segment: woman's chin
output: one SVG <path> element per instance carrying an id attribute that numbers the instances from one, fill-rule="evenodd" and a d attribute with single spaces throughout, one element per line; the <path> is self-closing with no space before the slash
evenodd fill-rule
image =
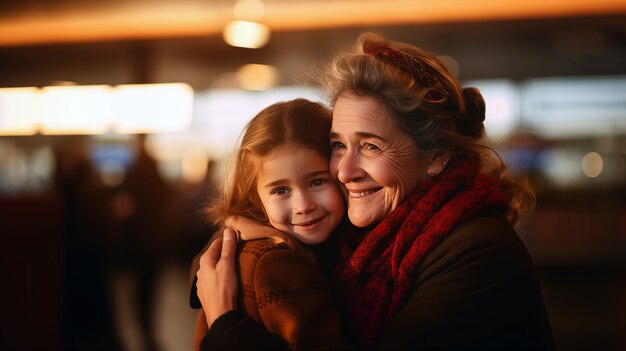
<path id="1" fill-rule="evenodd" d="M 375 215 L 370 211 L 365 212 L 358 209 L 350 210 L 349 208 L 348 213 L 348 217 L 351 223 L 356 226 L 361 228 L 370 226 L 373 224 L 375 224 L 377 219 Z"/>

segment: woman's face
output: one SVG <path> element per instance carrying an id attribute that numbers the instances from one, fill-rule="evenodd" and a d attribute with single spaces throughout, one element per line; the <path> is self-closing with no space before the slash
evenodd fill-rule
<path id="1" fill-rule="evenodd" d="M 332 152 L 330 167 L 332 176 L 344 185 L 347 195 L 349 221 L 359 227 L 365 227 L 376 224 L 400 205 L 425 177 L 425 173 L 429 163 L 418 151 L 412 139 L 399 128 L 390 113 L 374 98 L 345 93 L 337 99 L 334 109 L 330 137 Z"/>

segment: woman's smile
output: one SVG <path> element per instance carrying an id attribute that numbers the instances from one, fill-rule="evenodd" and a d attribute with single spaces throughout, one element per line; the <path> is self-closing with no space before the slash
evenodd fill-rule
<path id="1" fill-rule="evenodd" d="M 352 198 L 360 198 L 365 197 L 372 194 L 377 192 L 383 188 L 381 187 L 377 187 L 379 188 L 368 190 L 362 190 L 360 191 L 356 190 L 352 190 L 348 189 L 349 196 Z"/>

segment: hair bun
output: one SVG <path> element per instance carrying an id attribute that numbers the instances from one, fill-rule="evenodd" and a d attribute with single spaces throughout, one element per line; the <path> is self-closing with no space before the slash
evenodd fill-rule
<path id="1" fill-rule="evenodd" d="M 471 87 L 469 88 L 464 88 L 463 93 L 465 100 L 466 111 L 465 116 L 462 117 L 459 122 L 458 127 L 461 133 L 472 138 L 481 138 L 484 132 L 485 108 L 485 103 L 480 91 L 476 88 Z"/>

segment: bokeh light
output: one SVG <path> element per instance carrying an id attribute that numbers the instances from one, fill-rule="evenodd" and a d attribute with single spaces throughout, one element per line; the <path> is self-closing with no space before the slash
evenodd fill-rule
<path id="1" fill-rule="evenodd" d="M 592 178 L 596 178 L 602 173 L 604 166 L 603 158 L 599 153 L 595 152 L 589 152 L 582 158 L 581 165 L 583 172 L 587 177 Z"/>

